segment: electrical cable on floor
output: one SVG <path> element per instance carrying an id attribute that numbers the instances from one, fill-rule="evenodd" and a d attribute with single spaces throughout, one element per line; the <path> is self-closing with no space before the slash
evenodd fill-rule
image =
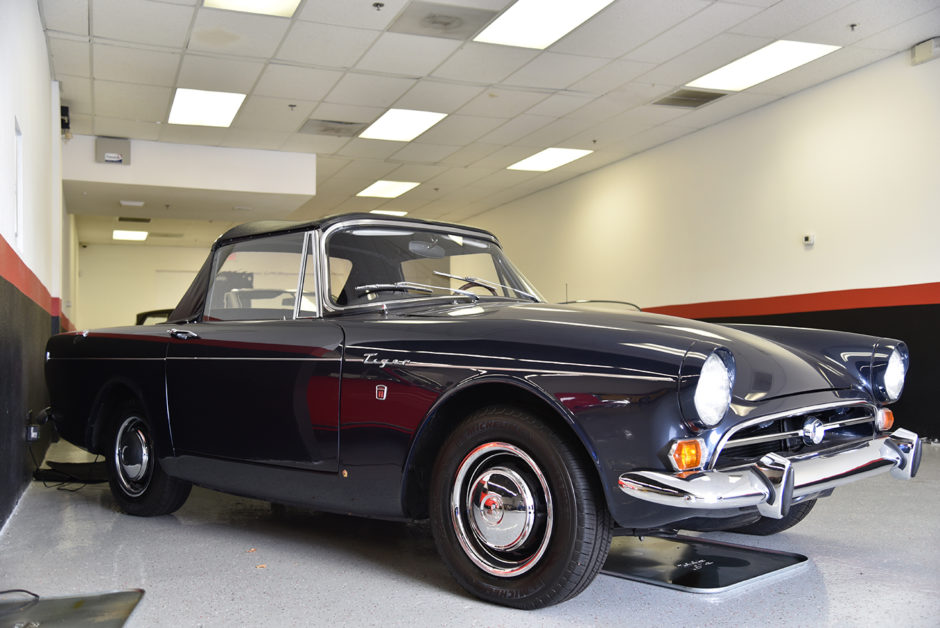
<path id="1" fill-rule="evenodd" d="M 0 591 L 0 596 L 16 593 L 22 593 L 32 597 L 24 601 L 22 605 L 8 609 L 0 609 L 0 617 L 11 614 L 24 611 L 36 605 L 40 599 L 39 595 L 24 589 L 10 589 L 6 590 Z"/>
<path id="2" fill-rule="evenodd" d="M 61 471 L 56 471 L 64 475 L 69 479 L 60 482 L 50 483 L 45 480 L 41 479 L 40 480 L 45 488 L 54 488 L 57 490 L 69 492 L 78 492 L 87 486 L 88 482 L 76 477 Z M 30 456 L 34 465 L 33 477 L 37 479 L 36 475 L 40 470 L 41 465 L 37 460 L 31 446 L 26 447 L 30 451 Z M 95 458 L 91 464 L 99 463 L 100 454 L 96 454 Z M 72 484 L 79 484 L 75 487 L 71 487 Z"/>

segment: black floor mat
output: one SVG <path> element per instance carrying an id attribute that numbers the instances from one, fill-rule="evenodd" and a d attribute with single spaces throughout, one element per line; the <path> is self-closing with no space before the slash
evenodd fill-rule
<path id="1" fill-rule="evenodd" d="M 81 483 L 88 484 L 108 482 L 105 461 L 80 463 L 74 463 L 47 461 L 48 468 L 38 468 L 33 475 L 34 479 L 45 482 L 62 483 Z"/>

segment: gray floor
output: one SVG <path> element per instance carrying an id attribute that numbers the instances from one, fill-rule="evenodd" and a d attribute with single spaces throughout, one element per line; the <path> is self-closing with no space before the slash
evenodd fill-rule
<path id="1" fill-rule="evenodd" d="M 768 539 L 713 533 L 708 538 L 806 554 L 810 563 L 789 574 L 718 596 L 678 592 L 601 575 L 582 595 L 564 604 L 530 613 L 488 605 L 468 596 L 456 585 L 438 558 L 424 526 L 373 521 L 275 508 L 266 503 L 198 489 L 176 515 L 147 519 L 119 515 L 105 484 L 89 485 L 73 493 L 32 483 L 0 535 L 0 589 L 25 588 L 47 597 L 136 588 L 147 591 L 127 626 L 203 626 L 408 625 L 559 626 L 598 625 L 675 626 L 939 626 L 937 608 L 940 590 L 940 445 L 929 445 L 919 476 L 912 482 L 897 482 L 887 475 L 839 489 L 796 528 Z M 71 452 L 57 444 L 46 457 L 63 461 Z"/>

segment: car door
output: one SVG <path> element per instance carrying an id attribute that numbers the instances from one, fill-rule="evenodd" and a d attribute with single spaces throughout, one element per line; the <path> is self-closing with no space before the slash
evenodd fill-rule
<path id="1" fill-rule="evenodd" d="M 176 326 L 168 331 L 171 337 L 167 355 L 167 399 L 174 449 L 180 454 L 327 471 L 337 471 L 339 387 L 341 373 L 343 337 L 342 328 L 318 317 L 315 248 L 309 234 L 295 233 L 242 241 L 222 247 L 216 252 L 205 312 L 199 323 Z"/>

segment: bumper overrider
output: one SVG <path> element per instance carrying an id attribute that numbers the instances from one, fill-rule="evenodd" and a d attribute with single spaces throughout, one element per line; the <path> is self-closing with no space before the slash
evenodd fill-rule
<path id="1" fill-rule="evenodd" d="M 745 466 L 719 470 L 709 470 L 687 474 L 652 471 L 632 471 L 619 476 L 619 487 L 624 493 L 635 498 L 672 507 L 695 509 L 727 509 L 756 507 L 762 516 L 779 519 L 785 516 L 794 500 L 820 493 L 857 480 L 887 472 L 900 479 L 910 479 L 916 475 L 921 461 L 922 450 L 919 435 L 905 429 L 899 429 L 888 435 L 884 435 L 863 443 L 825 451 L 787 457 L 774 453 L 767 454 L 757 462 Z"/>

